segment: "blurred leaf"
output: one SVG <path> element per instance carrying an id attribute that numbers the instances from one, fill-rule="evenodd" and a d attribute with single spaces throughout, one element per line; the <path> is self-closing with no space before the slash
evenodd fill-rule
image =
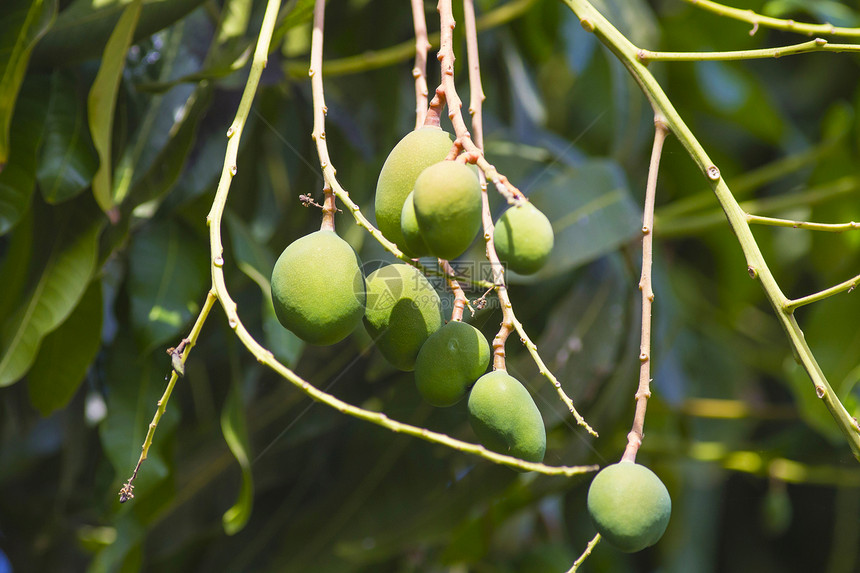
<path id="1" fill-rule="evenodd" d="M 92 281 L 76 307 L 66 320 L 55 330 L 45 337 L 27 378 L 28 387 L 31 403 L 46 417 L 54 411 L 65 407 L 78 389 L 99 349 L 101 341 L 102 313 L 102 298 L 101 283 L 98 279 Z"/>
<path id="2" fill-rule="evenodd" d="M 116 27 L 125 7 L 135 0 L 106 0 L 98 2 L 91 0 L 74 0 L 61 11 L 52 27 L 37 45 L 32 54 L 32 62 L 39 67 L 64 67 L 100 56 L 112 32 Z M 143 0 L 143 5 L 133 42 L 152 35 L 184 17 L 205 0 Z"/>
<path id="3" fill-rule="evenodd" d="M 9 161 L 0 173 L 0 235 L 4 234 L 14 227 L 24 212 L 29 208 L 36 181 L 36 169 L 37 153 L 47 106 L 49 92 L 47 78 L 37 76 L 29 78 L 24 82 L 11 126 L 10 133 L 15 142 L 9 157 Z"/>
<path id="4" fill-rule="evenodd" d="M 43 338 L 58 327 L 69 315 L 78 303 L 90 281 L 95 265 L 98 245 L 97 240 L 103 223 L 68 217 L 64 224 L 56 230 L 52 247 L 36 281 L 31 287 L 25 303 L 6 321 L 0 334 L 2 345 L 2 356 L 0 360 L 0 387 L 9 385 L 20 379 L 31 367 Z"/>
<path id="5" fill-rule="evenodd" d="M 25 74 L 33 47 L 50 27 L 57 13 L 57 0 L 5 0 L 3 9 L 0 13 L 0 171 L 2 171 L 10 155 L 10 127 L 16 102 Z"/>
<path id="6" fill-rule="evenodd" d="M 258 285 L 263 296 L 263 328 L 266 339 L 266 347 L 271 350 L 277 359 L 289 367 L 297 362 L 304 345 L 303 341 L 281 324 L 275 314 L 272 300 L 270 278 L 272 269 L 274 266 L 275 258 L 267 248 L 256 241 L 242 221 L 227 210 L 226 219 L 232 245 L 239 269 Z"/>
<path id="7" fill-rule="evenodd" d="M 173 113 L 178 118 L 169 133 L 170 137 L 154 159 L 150 167 L 141 178 L 134 183 L 122 207 L 129 210 L 146 202 L 160 199 L 170 191 L 181 175 L 188 156 L 194 145 L 199 124 L 211 102 L 212 89 L 210 84 L 204 84 L 189 97 L 180 111 Z"/>
<path id="8" fill-rule="evenodd" d="M 4 277 L 0 284 L 0 317 L 7 316 L 18 304 L 20 295 L 26 284 L 29 265 L 32 256 L 34 235 L 33 215 L 32 210 L 26 213 L 18 225 L 6 238 L 6 247 L 0 263 L 0 277 Z"/>
<path id="9" fill-rule="evenodd" d="M 86 124 L 86 115 L 80 104 L 74 74 L 55 70 L 51 77 L 50 96 L 36 175 L 42 195 L 48 203 L 60 203 L 75 196 L 90 185 L 98 166 L 98 160 Z"/>
<path id="10" fill-rule="evenodd" d="M 528 197 L 551 221 L 555 235 L 555 243 L 551 257 L 552 264 L 548 265 L 535 274 L 527 277 L 510 273 L 510 283 L 535 283 L 560 274 L 608 253 L 640 234 L 641 215 L 628 189 L 623 173 L 615 162 L 596 160 L 576 170 L 564 170 L 548 167 L 532 185 L 536 190 Z"/>
<path id="11" fill-rule="evenodd" d="M 112 188 L 112 171 L 113 167 L 111 153 L 114 116 L 115 106 L 127 54 L 141 10 L 141 0 L 133 0 L 122 13 L 105 47 L 98 73 L 89 92 L 88 101 L 88 113 L 90 132 L 99 157 L 99 166 L 92 183 L 94 196 L 100 207 L 107 213 L 113 211 L 115 204 Z"/>
<path id="12" fill-rule="evenodd" d="M 140 345 L 148 351 L 177 335 L 181 329 L 198 310 L 208 283 L 208 250 L 199 237 L 194 235 L 177 223 L 170 221 L 158 221 L 146 226 L 134 236 L 129 251 L 129 267 L 128 288 L 131 301 L 131 314 L 134 331 Z"/>
<path id="13" fill-rule="evenodd" d="M 224 438 L 241 468 L 242 474 L 242 482 L 237 502 L 223 514 L 222 521 L 225 532 L 229 535 L 233 535 L 242 530 L 250 517 L 253 505 L 254 489 L 250 455 L 250 444 L 248 436 L 244 407 L 237 381 L 234 381 L 222 411 L 221 420 L 221 427 Z"/>

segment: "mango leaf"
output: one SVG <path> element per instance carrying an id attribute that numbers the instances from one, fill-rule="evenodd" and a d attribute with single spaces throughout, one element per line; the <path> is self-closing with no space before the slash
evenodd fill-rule
<path id="1" fill-rule="evenodd" d="M 171 222 L 156 222 L 143 228 L 133 239 L 129 252 L 129 266 L 128 289 L 131 300 L 131 314 L 134 331 L 140 346 L 148 351 L 175 336 L 198 310 L 208 284 L 208 252 L 200 239 L 178 224 Z"/>
<path id="2" fill-rule="evenodd" d="M 631 195 L 621 170 L 614 162 L 601 160 L 591 162 L 576 170 L 547 169 L 532 186 L 537 189 L 528 197 L 551 221 L 555 235 L 555 243 L 549 264 L 535 274 L 527 277 L 510 273 L 510 281 L 522 283 L 541 281 L 593 260 L 612 251 L 640 234 L 641 215 Z"/>
<path id="3" fill-rule="evenodd" d="M 115 206 L 111 180 L 112 162 L 111 153 L 114 111 L 118 92 L 126 57 L 141 10 L 141 0 L 134 0 L 123 12 L 105 47 L 100 67 L 88 96 L 88 112 L 90 132 L 99 157 L 99 166 L 92 183 L 94 196 L 101 209 L 109 214 Z"/>
<path id="4" fill-rule="evenodd" d="M 24 83 L 9 133 L 16 143 L 10 151 L 9 161 L 0 173 L 0 235 L 4 234 L 14 227 L 25 211 L 29 208 L 36 181 L 36 163 L 37 153 L 48 103 L 49 83 L 45 77 L 31 77 Z"/>
<path id="5" fill-rule="evenodd" d="M 43 338 L 62 324 L 78 303 L 90 281 L 94 270 L 98 251 L 98 238 L 102 223 L 75 216 L 72 212 L 57 231 L 51 249 L 36 281 L 31 288 L 25 302 L 4 324 L 0 337 L 2 352 L 0 356 L 0 387 L 9 385 L 20 379 L 31 367 Z"/>
<path id="6" fill-rule="evenodd" d="M 284 328 L 276 317 L 272 301 L 270 280 L 271 270 L 274 266 L 275 258 L 267 248 L 256 241 L 241 219 L 228 211 L 225 218 L 238 268 L 258 285 L 263 295 L 263 328 L 267 347 L 278 360 L 289 366 L 294 365 L 300 356 L 303 346 L 303 341 L 290 331 Z"/>
<path id="7" fill-rule="evenodd" d="M 141 178 L 134 183 L 123 205 L 123 210 L 128 211 L 145 202 L 161 198 L 171 190 L 182 173 L 186 160 L 194 145 L 199 124 L 211 104 L 212 89 L 211 84 L 206 84 L 195 91 L 187 100 L 181 111 L 181 115 L 170 130 L 170 137 L 154 159 L 149 168 Z"/>
<path id="8" fill-rule="evenodd" d="M 51 25 L 57 13 L 57 0 L 6 0 L 2 15 L 0 15 L 0 172 L 9 158 L 10 148 L 10 127 L 16 102 L 26 71 L 32 49 Z"/>
<path id="9" fill-rule="evenodd" d="M 235 504 L 223 514 L 222 521 L 225 532 L 229 535 L 234 535 L 243 529 L 251 515 L 254 493 L 253 477 L 251 471 L 250 446 L 243 403 L 237 380 L 234 380 L 221 414 L 221 429 L 228 446 L 241 467 L 242 481 L 238 499 Z"/>
<path id="10" fill-rule="evenodd" d="M 65 407 L 78 389 L 99 349 L 101 340 L 102 316 L 102 293 L 100 280 L 93 280 L 72 313 L 60 327 L 46 336 L 27 378 L 28 387 L 31 403 L 46 417 L 55 410 Z"/>
<path id="11" fill-rule="evenodd" d="M 33 51 L 31 61 L 39 67 L 62 67 L 99 57 L 127 5 L 138 0 L 108 0 L 97 2 L 90 0 L 74 0 L 70 5 L 61 11 L 53 25 Z M 182 18 L 203 2 L 203 0 L 143 0 L 141 13 L 134 35 L 134 42 L 152 35 Z"/>
<path id="12" fill-rule="evenodd" d="M 86 124 L 86 115 L 79 102 L 74 74 L 56 70 L 51 77 L 50 98 L 44 129 L 42 146 L 36 175 L 43 198 L 49 203 L 59 203 L 74 197 L 90 185 L 99 163 Z"/>
<path id="13" fill-rule="evenodd" d="M 4 277 L 0 284 L 0 317 L 8 316 L 11 311 L 19 304 L 19 298 L 27 282 L 27 271 L 32 256 L 33 246 L 33 214 L 30 210 L 6 239 L 6 246 L 0 266 L 0 277 Z"/>

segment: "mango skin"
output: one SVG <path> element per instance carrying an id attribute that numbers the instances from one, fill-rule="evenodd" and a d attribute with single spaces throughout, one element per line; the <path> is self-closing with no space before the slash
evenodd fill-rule
<path id="1" fill-rule="evenodd" d="M 546 432 L 542 417 L 530 394 L 522 384 L 503 370 L 496 370 L 479 378 L 470 392 L 468 403 L 470 425 L 482 444 L 488 449 L 535 463 L 543 461 L 546 449 Z"/>
<path id="2" fill-rule="evenodd" d="M 408 194 L 413 190 L 416 179 L 425 168 L 445 159 L 452 147 L 453 140 L 450 134 L 437 127 L 423 127 L 406 135 L 392 150 L 383 165 L 377 183 L 375 199 L 375 211 L 377 226 L 385 237 L 402 248 L 404 244 L 404 238 L 400 227 L 402 207 Z"/>
<path id="3" fill-rule="evenodd" d="M 667 528 L 671 512 L 671 499 L 665 486 L 656 474 L 644 466 L 628 461 L 623 461 L 606 467 L 597 474 L 590 486 L 587 498 L 587 508 L 596 529 L 607 542 L 624 552 L 637 552 L 658 542 Z"/>
<path id="4" fill-rule="evenodd" d="M 403 251 L 412 258 L 416 258 L 430 255 L 430 252 L 420 232 L 415 212 L 413 199 L 414 193 L 410 192 L 404 203 L 401 214 L 401 231 L 404 237 L 404 244 L 400 246 Z"/>
<path id="5" fill-rule="evenodd" d="M 472 325 L 453 320 L 431 335 L 420 349 L 415 365 L 415 383 L 424 400 L 434 406 L 443 407 L 454 405 L 465 395 L 467 390 L 479 377 L 485 373 L 490 361 L 490 350 L 488 342 L 482 333 Z"/>
<path id="6" fill-rule="evenodd" d="M 554 244 L 554 236 L 551 223 L 544 214 L 528 201 L 513 206 L 503 213 L 495 224 L 494 237 L 495 248 L 501 262 L 506 264 L 507 268 L 523 275 L 533 274 L 542 268 L 550 257 Z"/>
<path id="7" fill-rule="evenodd" d="M 416 180 L 413 196 L 414 208 L 420 232 L 431 254 L 439 258 L 450 260 L 460 256 L 470 246 L 481 226 L 482 197 L 480 183 L 474 170 L 462 163 L 454 161 L 443 161 L 425 168 Z"/>
<path id="8" fill-rule="evenodd" d="M 349 244 L 332 231 L 321 230 L 300 238 L 286 247 L 274 265 L 271 282 L 271 289 L 275 312 L 282 325 L 308 343 L 319 345 L 329 345 L 343 340 L 360 323 L 365 312 L 366 290 L 360 259 Z"/>
<path id="9" fill-rule="evenodd" d="M 414 369 L 416 359 L 421 347 L 430 335 L 437 331 L 443 325 L 441 300 L 435 289 L 421 272 L 404 262 L 381 267 L 367 276 L 367 302 L 364 320 L 365 328 L 382 355 L 395 367 L 404 371 L 410 371 Z"/>

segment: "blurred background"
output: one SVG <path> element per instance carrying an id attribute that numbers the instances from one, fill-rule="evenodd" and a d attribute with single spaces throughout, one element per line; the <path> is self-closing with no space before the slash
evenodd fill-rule
<path id="1" fill-rule="evenodd" d="M 135 500 L 120 505 L 117 492 L 133 470 L 171 365 L 166 351 L 187 335 L 210 287 L 207 218 L 265 3 L 259 0 L 146 0 L 126 57 L 107 41 L 123 43 L 119 17 L 127 0 L 10 1 L 0 8 L 0 53 L 9 63 L 32 48 L 8 128 L 9 156 L 0 182 L 0 573 L 85 571 L 544 572 L 565 572 L 595 534 L 584 507 L 590 475 L 568 478 L 517 473 L 488 461 L 381 429 L 319 405 L 262 366 L 241 346 L 216 304 L 192 352 L 136 481 Z M 600 543 L 581 572 L 763 572 L 860 570 L 860 467 L 799 365 L 704 179 L 677 140 L 666 143 L 657 194 L 654 276 L 653 392 L 638 460 L 659 474 L 673 496 L 673 517 L 660 544 L 631 556 Z M 477 0 L 487 157 L 552 219 L 557 242 L 550 264 L 534 277 L 509 276 L 513 306 L 546 362 L 600 438 L 579 429 L 515 336 L 508 341 L 508 370 L 532 391 L 548 429 L 549 465 L 609 464 L 619 460 L 631 425 L 638 372 L 641 211 L 653 132 L 653 111 L 622 66 L 558 0 Z M 311 139 L 312 111 L 308 73 L 312 0 L 291 0 L 283 4 L 269 60 L 249 117 L 224 218 L 225 274 L 244 324 L 274 355 L 311 383 L 353 404 L 474 442 L 463 402 L 445 410 L 423 405 L 411 375 L 387 366 L 362 329 L 334 347 L 307 347 L 276 323 L 268 292 L 273 261 L 288 243 L 319 227 L 319 210 L 302 207 L 300 193 L 322 199 L 322 177 Z M 747 210 L 756 214 L 833 223 L 860 220 L 858 55 L 809 54 L 759 62 L 651 63 L 654 74 Z M 327 4 L 324 59 L 328 146 L 339 180 L 371 220 L 376 177 L 388 152 L 414 125 L 412 17 L 407 2 L 334 0 Z M 600 0 L 593 4 L 639 47 L 677 51 L 730 50 L 778 46 L 808 39 L 714 16 L 680 0 Z M 860 267 L 860 231 L 837 234 L 758 226 L 754 234 L 786 296 L 797 298 L 856 276 Z M 809 344 L 852 416 L 860 415 L 860 297 L 855 293 L 836 296 L 796 312 Z M 795 20 L 859 26 L 856 2 L 734 0 L 733 5 Z M 337 229 L 368 264 L 392 258 L 344 212 L 337 215 Z M 491 339 L 501 322 L 498 305 L 490 303 L 468 319 Z M 468 102 L 463 25 L 455 28 L 459 94 Z M 424 4 L 431 33 L 439 28 L 434 3 Z M 476 244 L 460 263 L 480 260 L 483 248 Z M 116 67 L 114 89 L 99 68 Z M 5 111 L 16 91 L 4 80 Z M 107 148 L 111 168 L 97 172 Z"/>

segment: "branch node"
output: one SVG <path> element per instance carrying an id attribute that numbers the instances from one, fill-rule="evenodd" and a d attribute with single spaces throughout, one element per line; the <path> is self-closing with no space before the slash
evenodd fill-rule
<path id="1" fill-rule="evenodd" d="M 595 29 L 595 27 L 593 23 L 588 19 L 584 18 L 580 20 L 580 23 L 583 29 L 588 32 L 593 33 Z"/>
<path id="2" fill-rule="evenodd" d="M 719 169 L 714 165 L 710 165 L 707 169 L 706 173 L 708 178 L 713 181 L 718 181 L 721 177 Z"/>
<path id="3" fill-rule="evenodd" d="M 755 279 L 758 277 L 758 272 L 756 268 L 751 265 L 749 265 L 747 269 L 750 278 Z"/>

